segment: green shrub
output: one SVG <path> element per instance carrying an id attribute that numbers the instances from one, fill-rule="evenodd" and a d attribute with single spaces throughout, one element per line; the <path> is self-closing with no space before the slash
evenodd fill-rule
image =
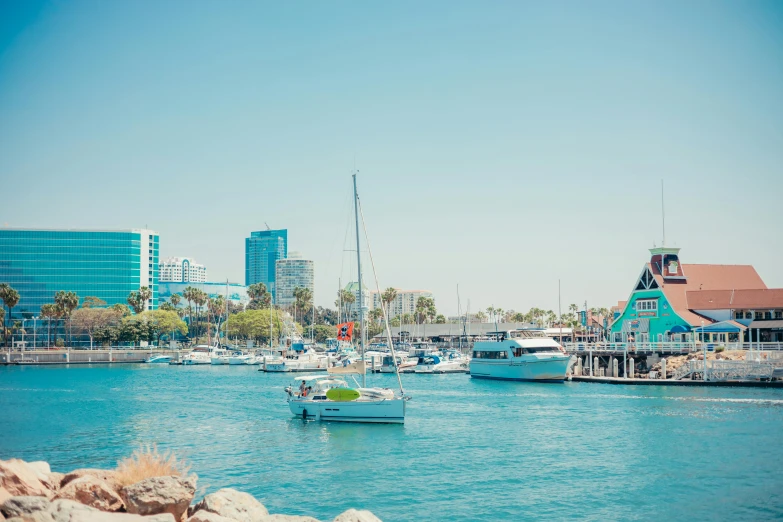
<path id="1" fill-rule="evenodd" d="M 725 347 L 721 346 L 719 346 L 714 349 L 715 353 L 720 353 L 724 351 L 725 349 Z"/>

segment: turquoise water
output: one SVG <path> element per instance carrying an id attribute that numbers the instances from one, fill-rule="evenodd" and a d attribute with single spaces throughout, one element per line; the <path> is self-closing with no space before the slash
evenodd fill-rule
<path id="1" fill-rule="evenodd" d="M 257 372 L 255 367 L 176 367 L 164 365 L 93 366 L 61 367 L 0 367 L 0 459 L 46 460 L 59 472 L 79 467 L 110 467 L 141 444 L 154 443 L 188 457 L 199 478 L 200 494 L 229 486 L 254 494 L 273 512 L 311 515 L 327 521 L 348 507 L 369 508 L 384 520 L 559 520 L 569 518 L 592 520 L 766 520 L 783 518 L 783 390 L 652 387 L 630 387 L 582 383 L 542 384 L 472 380 L 466 375 L 408 375 L 403 378 L 412 399 L 404 426 L 319 423 L 292 418 L 282 392 L 290 376 Z M 372 385 L 394 385 L 394 376 L 368 376 Z"/>

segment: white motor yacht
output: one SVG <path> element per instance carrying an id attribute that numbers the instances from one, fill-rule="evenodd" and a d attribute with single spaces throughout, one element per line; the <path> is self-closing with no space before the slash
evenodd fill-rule
<path id="1" fill-rule="evenodd" d="M 210 361 L 211 365 L 228 365 L 229 363 L 230 351 L 220 348 L 215 348 L 211 353 Z"/>
<path id="2" fill-rule="evenodd" d="M 205 345 L 199 345 L 194 347 L 192 351 L 182 357 L 182 365 L 207 365 L 211 364 L 211 359 L 210 355 L 212 348 Z"/>
<path id="3" fill-rule="evenodd" d="M 152 363 L 167 364 L 171 362 L 172 356 L 160 354 L 152 354 L 144 361 L 147 363 Z"/>
<path id="4" fill-rule="evenodd" d="M 228 365 L 249 365 L 255 363 L 255 356 L 238 352 L 236 353 L 232 353 L 228 358 Z"/>
<path id="5" fill-rule="evenodd" d="M 449 350 L 444 355 L 440 363 L 435 365 L 432 369 L 432 372 L 437 374 L 450 373 L 467 373 L 469 370 L 470 359 L 459 352 L 455 350 Z"/>
<path id="6" fill-rule="evenodd" d="M 267 358 L 264 367 L 265 371 L 270 372 L 303 372 L 326 371 L 329 366 L 329 361 L 327 356 L 316 352 L 313 349 L 306 352 L 290 354 L 276 358 Z"/>
<path id="7" fill-rule="evenodd" d="M 520 330 L 499 333 L 496 341 L 474 343 L 472 358 L 469 364 L 471 377 L 493 379 L 550 382 L 562 382 L 565 378 L 571 358 L 555 340 L 541 336 L 538 332 Z"/>
<path id="8" fill-rule="evenodd" d="M 285 389 L 290 410 L 295 415 L 305 419 L 310 418 L 327 421 L 386 423 L 404 423 L 406 398 L 396 395 L 393 390 L 386 388 L 371 388 L 351 387 L 343 378 L 331 375 L 316 375 L 297 378 L 296 383 L 304 383 L 304 393 L 292 385 Z"/>

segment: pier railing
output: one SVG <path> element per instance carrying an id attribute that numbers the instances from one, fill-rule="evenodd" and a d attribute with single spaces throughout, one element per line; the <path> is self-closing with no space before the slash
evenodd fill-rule
<path id="1" fill-rule="evenodd" d="M 619 343 L 600 342 L 596 343 L 564 343 L 563 345 L 568 353 L 581 353 L 590 352 L 598 354 L 636 353 L 651 354 L 661 353 L 672 354 L 678 353 L 683 354 L 720 349 L 727 350 L 743 350 L 751 352 L 764 351 L 783 351 L 783 342 L 755 342 L 751 343 L 729 342 L 702 343 L 698 342 L 635 342 Z"/>

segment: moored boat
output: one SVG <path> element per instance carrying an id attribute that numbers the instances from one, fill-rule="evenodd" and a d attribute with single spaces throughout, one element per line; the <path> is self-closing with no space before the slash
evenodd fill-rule
<path id="1" fill-rule="evenodd" d="M 145 361 L 146 363 L 150 363 L 167 364 L 171 362 L 172 356 L 160 354 L 151 354 Z"/>
<path id="2" fill-rule="evenodd" d="M 520 330 L 518 331 L 498 332 L 497 341 L 479 342 L 474 343 L 472 358 L 469 365 L 471 377 L 491 379 L 547 382 L 563 382 L 572 358 L 564 352 L 561 345 L 552 339 L 540 336 L 535 332 Z"/>

